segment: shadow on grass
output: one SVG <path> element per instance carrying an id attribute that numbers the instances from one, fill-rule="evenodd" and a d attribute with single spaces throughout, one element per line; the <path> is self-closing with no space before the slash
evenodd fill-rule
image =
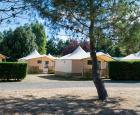
<path id="1" fill-rule="evenodd" d="M 119 103 L 124 101 L 124 100 L 118 97 L 119 98 L 111 98 L 104 102 L 101 102 L 96 99 L 96 97 L 91 97 L 94 99 L 80 99 L 80 98 L 76 96 L 64 95 L 66 96 L 60 95 L 59 95 L 49 98 L 38 98 L 31 95 L 27 95 L 22 98 L 18 98 L 12 97 L 0 99 L 0 114 L 29 114 L 27 115 L 33 114 L 37 115 L 38 114 L 65 115 L 92 115 L 96 114 L 101 115 L 137 115 L 136 111 L 127 109 L 119 109 L 120 104 Z"/>

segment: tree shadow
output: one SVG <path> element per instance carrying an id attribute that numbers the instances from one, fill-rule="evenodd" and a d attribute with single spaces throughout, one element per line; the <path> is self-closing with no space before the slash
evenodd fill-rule
<path id="1" fill-rule="evenodd" d="M 79 76 L 79 78 L 76 76 L 58 76 L 53 74 L 51 75 L 40 75 L 36 76 L 44 79 L 52 80 L 53 82 L 53 80 L 64 81 L 92 81 L 92 79 L 88 79 L 80 78 Z M 116 80 L 106 79 L 102 78 L 102 80 L 106 83 L 140 83 L 140 81 L 136 80 Z"/>
<path id="2" fill-rule="evenodd" d="M 0 114 L 12 114 L 10 115 L 19 114 L 29 114 L 27 115 L 33 114 L 37 115 L 38 114 L 42 114 L 61 115 L 95 115 L 93 114 L 102 115 L 137 115 L 136 111 L 128 109 L 119 109 L 120 103 L 124 101 L 125 100 L 118 97 L 116 98 L 110 98 L 106 101 L 104 102 L 97 100 L 97 97 L 92 97 L 89 99 L 81 99 L 77 96 L 63 95 L 57 95 L 53 97 L 49 98 L 41 98 L 35 97 L 31 95 L 27 95 L 22 98 L 8 97 L 10 98 L 1 98 L 0 101 Z"/>
<path id="3" fill-rule="evenodd" d="M 102 80 L 106 83 L 140 83 L 140 80 L 112 80 L 108 79 L 104 79 Z"/>
<path id="4" fill-rule="evenodd" d="M 23 80 L 17 80 L 11 79 L 9 80 L 0 80 L 0 84 L 2 82 L 21 82 Z"/>
<path id="5" fill-rule="evenodd" d="M 75 76 L 63 76 L 49 75 L 40 75 L 42 76 L 37 76 L 44 79 L 52 80 L 65 81 L 85 81 L 83 79 L 74 77 Z"/>

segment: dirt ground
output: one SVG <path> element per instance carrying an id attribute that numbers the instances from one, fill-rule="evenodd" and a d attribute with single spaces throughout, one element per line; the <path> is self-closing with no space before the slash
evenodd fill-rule
<path id="1" fill-rule="evenodd" d="M 0 94 L 0 115 L 52 115 L 101 115 L 139 115 L 140 113 L 140 88 L 108 88 L 109 98 L 104 102 L 97 100 L 97 94 L 95 88 L 88 87 L 86 88 L 68 88 L 48 89 L 27 90 L 11 91 L 1 91 Z"/>

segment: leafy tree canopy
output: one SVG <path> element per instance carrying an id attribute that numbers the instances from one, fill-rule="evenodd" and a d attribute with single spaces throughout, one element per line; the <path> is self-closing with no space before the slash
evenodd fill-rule
<path id="1" fill-rule="evenodd" d="M 27 27 L 24 26 L 23 28 L 22 26 L 17 28 L 12 32 L 13 31 L 9 31 L 5 32 L 5 36 L 3 37 L 5 37 L 3 41 L 0 46 L 0 49 L 3 54 L 7 56 L 12 57 L 16 59 L 23 57 L 27 55 L 33 51 L 36 47 L 36 42 L 35 44 L 34 36 L 33 36 L 31 28 Z"/>
<path id="2" fill-rule="evenodd" d="M 33 23 L 31 24 L 32 32 L 34 33 L 35 37 L 35 41 L 37 45 L 39 53 L 42 54 L 46 54 L 46 43 L 47 37 L 46 39 L 45 29 L 43 25 L 38 23 L 37 21 L 37 23 Z"/>
<path id="3" fill-rule="evenodd" d="M 23 26 L 17 27 L 14 31 L 10 29 L 9 31 L 5 31 L 1 34 L 0 35 L 0 52 L 7 56 L 11 57 L 15 59 L 17 59 L 26 56 L 32 52 L 32 51 L 36 49 L 42 54 L 46 54 L 46 38 L 45 31 L 43 25 L 42 25 L 38 23 L 32 23 L 31 25 L 27 24 Z"/>

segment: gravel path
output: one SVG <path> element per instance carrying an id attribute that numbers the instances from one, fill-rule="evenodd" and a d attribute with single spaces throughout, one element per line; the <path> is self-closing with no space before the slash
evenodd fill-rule
<path id="1" fill-rule="evenodd" d="M 47 79 L 43 77 L 45 75 L 28 75 L 26 79 L 21 82 L 0 82 L 0 91 L 6 90 L 4 91 L 11 90 L 16 90 L 33 89 L 43 89 L 60 88 L 65 88 L 82 87 L 94 87 L 94 85 L 92 81 L 68 81 L 60 79 Z M 118 82 L 106 80 L 107 81 L 104 81 L 107 88 L 110 87 L 122 87 L 133 88 L 140 87 L 140 81 L 138 82 L 132 81 Z"/>
<path id="2" fill-rule="evenodd" d="M 71 81 L 67 82 L 56 82 L 40 83 L 42 82 L 34 83 L 29 83 L 17 82 L 1 83 L 0 84 L 0 90 L 11 90 L 26 89 L 44 89 L 59 88 L 65 88 L 80 87 L 94 87 L 94 85 L 92 81 L 78 81 L 72 82 L 74 81 Z M 106 87 L 125 87 L 129 88 L 129 87 L 131 88 L 140 87 L 140 83 L 105 83 Z"/>

